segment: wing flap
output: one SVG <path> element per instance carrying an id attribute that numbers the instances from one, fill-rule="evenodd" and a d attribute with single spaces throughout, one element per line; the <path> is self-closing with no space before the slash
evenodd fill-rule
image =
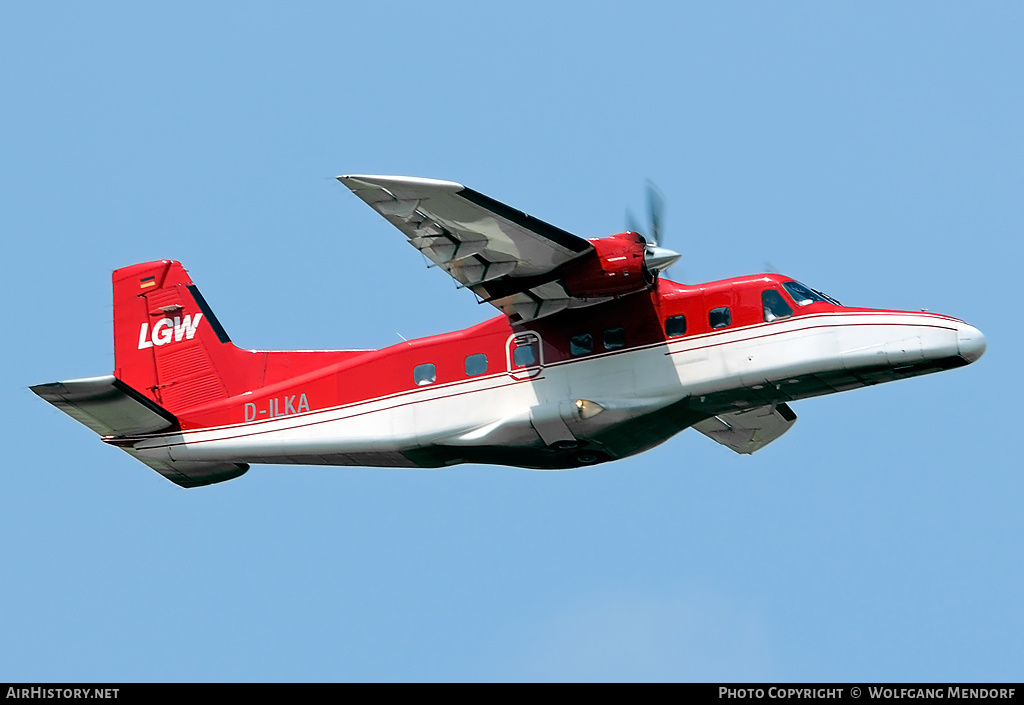
<path id="1" fill-rule="evenodd" d="M 787 404 L 781 403 L 774 407 L 768 406 L 718 415 L 695 424 L 693 428 L 715 441 L 741 454 L 752 454 L 783 435 L 795 423 L 797 416 Z"/>

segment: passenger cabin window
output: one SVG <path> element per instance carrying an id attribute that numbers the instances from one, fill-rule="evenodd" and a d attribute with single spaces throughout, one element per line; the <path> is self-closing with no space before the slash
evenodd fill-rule
<path id="1" fill-rule="evenodd" d="M 587 333 L 570 337 L 570 351 L 572 355 L 582 355 L 592 352 L 594 343 L 593 336 Z"/>
<path id="2" fill-rule="evenodd" d="M 793 311 L 790 306 L 786 303 L 781 294 L 776 289 L 767 289 L 762 292 L 762 299 L 764 318 L 765 322 L 771 322 L 778 319 L 792 317 Z"/>
<path id="3" fill-rule="evenodd" d="M 513 361 L 516 366 L 523 367 L 528 367 L 537 364 L 538 357 L 535 343 L 524 344 L 517 345 L 513 352 Z"/>
<path id="4" fill-rule="evenodd" d="M 415 384 L 419 386 L 430 384 L 436 381 L 436 369 L 434 364 L 429 363 L 419 365 L 414 368 L 413 375 Z"/>
<path id="5" fill-rule="evenodd" d="M 625 330 L 621 327 L 614 327 L 604 330 L 602 337 L 603 346 L 607 350 L 613 350 L 625 347 Z"/>
<path id="6" fill-rule="evenodd" d="M 708 316 L 709 324 L 712 329 L 717 329 L 729 326 L 731 322 L 731 313 L 729 307 L 721 307 L 710 310 Z"/>
<path id="7" fill-rule="evenodd" d="M 666 336 L 671 337 L 676 337 L 684 335 L 686 332 L 686 317 L 683 315 L 678 315 L 667 318 L 664 323 Z"/>
<path id="8" fill-rule="evenodd" d="M 467 376 L 474 376 L 486 373 L 487 369 L 487 359 L 486 354 L 474 354 L 470 355 L 465 358 L 465 372 Z"/>

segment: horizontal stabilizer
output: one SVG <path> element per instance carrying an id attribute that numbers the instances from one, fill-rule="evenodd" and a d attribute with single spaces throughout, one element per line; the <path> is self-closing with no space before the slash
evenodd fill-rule
<path id="1" fill-rule="evenodd" d="M 145 457 L 132 448 L 124 447 L 122 449 L 172 482 L 184 488 L 192 488 L 221 482 L 239 477 L 249 469 L 249 464 L 224 461 L 178 461 L 168 462 Z"/>
<path id="2" fill-rule="evenodd" d="M 130 440 L 117 442 L 116 437 L 134 436 L 162 431 L 178 426 L 176 417 L 114 376 L 105 376 L 37 385 L 30 388 L 36 394 L 131 455 L 172 482 L 186 488 L 197 487 L 236 478 L 248 470 L 248 464 L 219 461 L 163 461 L 143 456 L 131 447 Z"/>
<path id="3" fill-rule="evenodd" d="M 797 417 L 790 407 L 783 402 L 774 407 L 768 406 L 718 415 L 695 424 L 693 428 L 715 441 L 741 454 L 751 454 L 780 437 L 795 423 Z"/>
<path id="4" fill-rule="evenodd" d="M 111 375 L 37 385 L 29 388 L 36 394 L 102 436 L 121 436 L 151 433 L 167 429 L 177 424 L 176 417 L 120 380 Z"/>

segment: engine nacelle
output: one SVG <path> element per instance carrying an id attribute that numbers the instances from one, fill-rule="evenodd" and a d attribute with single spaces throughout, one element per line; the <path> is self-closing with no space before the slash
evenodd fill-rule
<path id="1" fill-rule="evenodd" d="M 647 289 L 654 282 L 654 274 L 645 263 L 646 241 L 639 233 L 627 232 L 608 237 L 588 240 L 594 247 L 596 256 L 587 258 L 565 276 L 564 280 L 567 291 L 573 296 L 582 298 L 619 295 Z"/>

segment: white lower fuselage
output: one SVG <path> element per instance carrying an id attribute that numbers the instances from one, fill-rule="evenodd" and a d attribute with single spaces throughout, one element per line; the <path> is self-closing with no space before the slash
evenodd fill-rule
<path id="1" fill-rule="evenodd" d="M 694 419 L 863 386 L 967 364 L 984 351 L 984 339 L 975 328 L 957 320 L 928 313 L 837 311 L 801 316 L 761 324 L 721 330 L 567 360 L 515 370 L 511 366 L 457 382 L 432 384 L 357 402 L 269 419 L 154 436 L 134 445 L 143 456 L 166 461 L 228 460 L 241 463 L 286 463 L 418 467 L 479 460 L 531 467 L 570 467 L 629 455 L 670 437 L 690 423 L 663 424 L 656 437 L 618 444 L 614 431 L 637 419 L 657 420 L 660 411 L 686 404 Z M 581 413 L 581 402 L 589 402 L 593 413 Z"/>

